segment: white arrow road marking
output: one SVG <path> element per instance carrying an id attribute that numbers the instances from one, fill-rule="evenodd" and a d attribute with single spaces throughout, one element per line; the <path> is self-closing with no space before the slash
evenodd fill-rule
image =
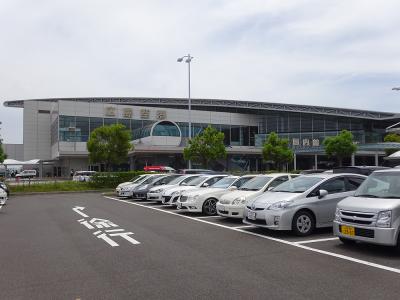
<path id="1" fill-rule="evenodd" d="M 84 217 L 89 217 L 89 216 L 83 213 L 82 210 L 86 208 L 85 207 L 81 207 L 77 206 L 72 209 L 72 210 Z"/>

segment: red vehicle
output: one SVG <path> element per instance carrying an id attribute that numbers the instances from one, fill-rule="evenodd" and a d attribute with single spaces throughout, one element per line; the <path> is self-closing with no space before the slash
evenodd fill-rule
<path id="1" fill-rule="evenodd" d="M 149 172 L 165 172 L 169 173 L 171 172 L 175 172 L 176 170 L 170 167 L 166 166 L 145 166 L 144 169 L 144 171 Z"/>

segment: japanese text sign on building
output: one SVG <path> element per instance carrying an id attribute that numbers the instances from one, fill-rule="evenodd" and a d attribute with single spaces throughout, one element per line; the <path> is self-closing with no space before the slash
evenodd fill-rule
<path id="1" fill-rule="evenodd" d="M 111 117 L 116 116 L 116 108 L 112 106 L 107 106 L 109 107 L 105 107 L 105 116 Z"/>
<path id="2" fill-rule="evenodd" d="M 156 112 L 156 116 L 157 120 L 165 120 L 167 118 L 167 114 L 165 110 L 159 110 Z"/>
<path id="3" fill-rule="evenodd" d="M 134 233 L 125 230 L 121 228 L 116 224 L 106 219 L 96 218 L 92 218 L 87 215 L 82 211 L 85 207 L 78 207 L 78 206 L 71 209 L 80 215 L 84 217 L 84 218 L 78 220 L 79 223 L 88 229 L 94 231 L 93 234 L 97 238 L 102 240 L 108 244 L 112 247 L 118 247 L 119 245 L 115 240 L 123 239 L 132 244 L 137 245 L 141 243 L 131 237 Z"/>
<path id="4" fill-rule="evenodd" d="M 308 138 L 304 138 L 302 141 L 302 145 L 305 146 L 310 146 L 310 140 Z"/>
<path id="5" fill-rule="evenodd" d="M 141 119 L 149 119 L 150 117 L 150 110 L 148 109 L 141 109 L 140 112 Z"/>
<path id="6" fill-rule="evenodd" d="M 133 112 L 132 108 L 124 108 L 123 111 L 123 117 L 126 118 L 132 118 Z"/>

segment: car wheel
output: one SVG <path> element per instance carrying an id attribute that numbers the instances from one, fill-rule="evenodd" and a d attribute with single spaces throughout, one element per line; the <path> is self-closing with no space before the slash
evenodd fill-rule
<path id="1" fill-rule="evenodd" d="M 296 213 L 293 218 L 292 223 L 292 230 L 296 235 L 301 236 L 305 236 L 309 235 L 314 231 L 315 227 L 315 223 L 314 216 L 308 211 L 303 210 Z"/>
<path id="2" fill-rule="evenodd" d="M 215 215 L 217 214 L 216 205 L 217 202 L 216 199 L 215 199 L 209 198 L 211 199 L 206 199 L 204 203 L 203 202 L 203 207 L 202 209 L 203 213 L 210 216 Z"/>
<path id="3" fill-rule="evenodd" d="M 343 244 L 348 245 L 353 245 L 357 242 L 355 240 L 347 239 L 348 238 L 339 237 L 339 239 Z"/>

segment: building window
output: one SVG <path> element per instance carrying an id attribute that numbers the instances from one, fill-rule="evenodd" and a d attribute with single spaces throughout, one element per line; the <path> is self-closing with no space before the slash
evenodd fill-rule
<path id="1" fill-rule="evenodd" d="M 179 128 L 174 124 L 170 122 L 165 121 L 157 124 L 153 129 L 152 136 L 170 136 L 179 137 L 180 135 Z"/>

